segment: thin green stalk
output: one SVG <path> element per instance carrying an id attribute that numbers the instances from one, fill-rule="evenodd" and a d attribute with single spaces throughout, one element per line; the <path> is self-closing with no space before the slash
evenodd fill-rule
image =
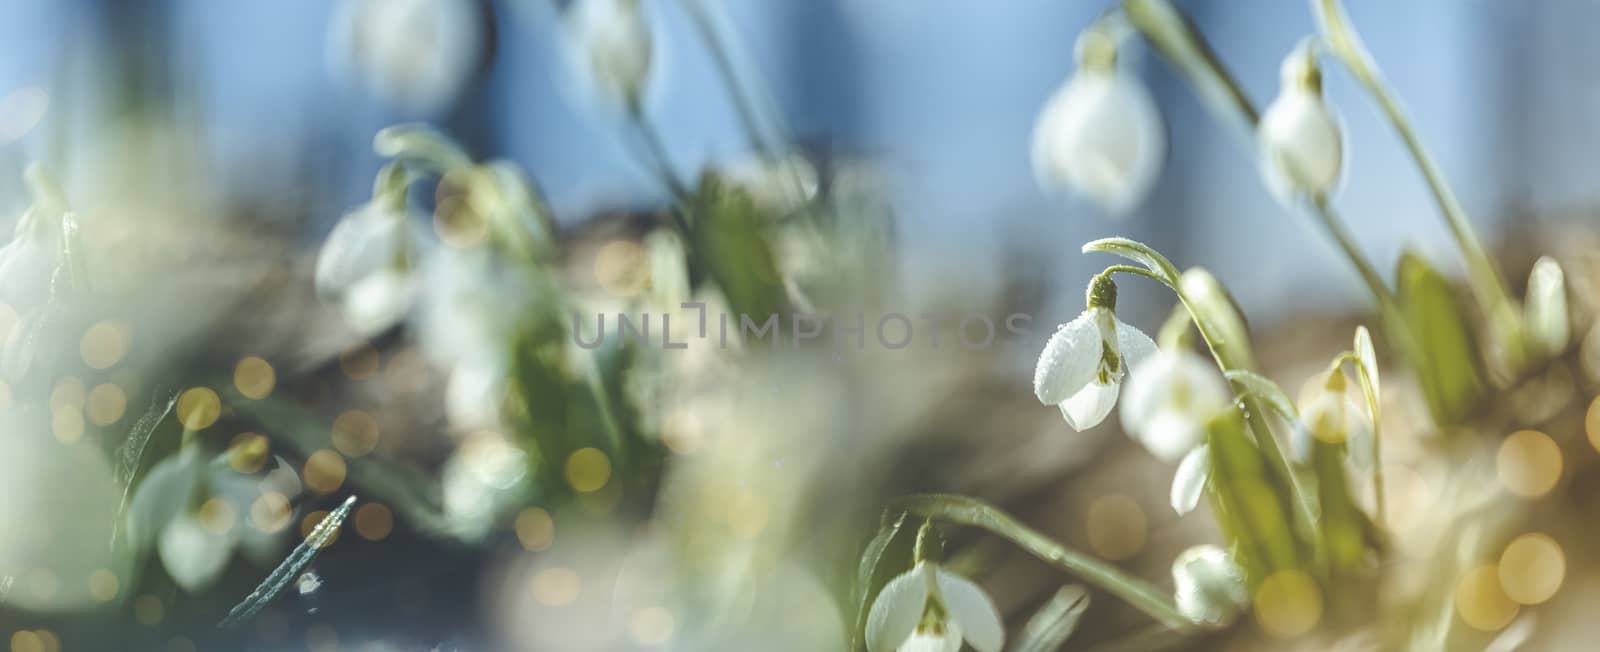
<path id="1" fill-rule="evenodd" d="M 630 119 L 638 131 L 645 146 L 647 162 L 658 178 L 667 188 L 673 197 L 675 206 L 667 212 L 675 227 L 685 238 L 687 242 L 692 233 L 690 224 L 685 216 L 693 202 L 693 194 L 689 188 L 678 176 L 671 163 L 664 143 L 654 125 L 638 111 L 630 111 Z"/>
<path id="2" fill-rule="evenodd" d="M 684 0 L 684 4 L 700 37 L 711 56 L 715 67 L 731 99 L 750 144 L 768 158 L 776 160 L 779 148 L 764 137 L 760 118 L 761 112 L 756 108 L 755 95 L 748 85 L 741 82 L 727 35 L 720 29 L 708 0 Z M 769 110 L 769 118 L 775 128 L 780 124 L 775 110 Z"/>
<path id="3" fill-rule="evenodd" d="M 1409 117 L 1346 17 L 1339 0 L 1312 0 L 1312 8 L 1318 19 L 1329 48 L 1375 100 L 1406 146 L 1423 175 L 1431 193 L 1464 257 L 1472 289 L 1502 337 L 1518 337 L 1521 330 L 1521 319 L 1496 266 L 1474 231 L 1465 210 L 1417 133 Z M 1501 342 L 1510 350 L 1521 350 L 1521 341 Z"/>
<path id="4" fill-rule="evenodd" d="M 1200 631 L 1199 627 L 1179 612 L 1167 595 L 1152 585 L 1099 560 L 1071 549 L 1024 525 L 1008 514 L 987 503 L 964 496 L 939 494 L 921 494 L 899 498 L 891 507 L 905 510 L 916 515 L 983 529 L 1006 539 L 1043 561 L 1058 567 L 1124 600 L 1170 629 L 1185 632 Z"/>

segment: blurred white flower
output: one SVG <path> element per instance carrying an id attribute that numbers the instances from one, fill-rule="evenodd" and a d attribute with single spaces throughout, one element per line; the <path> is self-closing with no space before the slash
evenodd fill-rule
<path id="1" fill-rule="evenodd" d="M 1123 428 L 1153 454 L 1169 463 L 1178 461 L 1202 440 L 1205 423 L 1229 405 L 1230 392 L 1212 365 L 1196 354 L 1186 351 L 1175 352 L 1161 351 L 1131 369 L 1120 411 Z"/>
<path id="2" fill-rule="evenodd" d="M 748 158 L 723 167 L 721 171 L 724 177 L 744 189 L 757 204 L 771 211 L 778 217 L 786 216 L 803 208 L 815 198 L 819 188 L 818 174 L 815 168 L 804 156 L 793 154 L 776 159 L 761 157 Z"/>
<path id="3" fill-rule="evenodd" d="M 524 498 L 523 493 L 529 481 L 527 454 L 493 431 L 476 431 L 465 440 L 445 464 L 442 477 L 444 514 L 451 521 L 457 535 L 466 539 L 478 539 L 485 535 L 509 510 L 518 506 Z"/>
<path id="4" fill-rule="evenodd" d="M 652 66 L 652 38 L 649 25 L 645 20 L 639 0 L 577 0 L 566 19 L 574 58 L 603 100 L 634 110 L 640 106 Z"/>
<path id="5" fill-rule="evenodd" d="M 963 641 L 981 652 L 999 652 L 1004 645 L 1004 631 L 999 612 L 986 593 L 974 583 L 928 562 L 919 562 L 910 570 L 890 580 L 882 589 L 870 609 L 866 629 L 866 641 L 869 652 L 923 652 L 928 651 L 951 652 L 960 649 Z"/>
<path id="6" fill-rule="evenodd" d="M 1291 435 L 1291 454 L 1299 461 L 1309 461 L 1314 442 L 1319 440 L 1331 444 L 1346 444 L 1348 461 L 1357 469 L 1371 468 L 1371 422 L 1363 409 L 1343 391 L 1345 384 L 1343 373 L 1335 370 L 1330 376 L 1330 387 L 1316 393 L 1300 411 L 1302 425 Z"/>
<path id="7" fill-rule="evenodd" d="M 1559 264 L 1552 257 L 1544 256 L 1536 261 L 1530 275 L 1525 303 L 1525 319 L 1531 340 L 1541 354 L 1547 356 L 1558 355 L 1566 349 L 1570 338 L 1570 328 L 1564 274 Z"/>
<path id="8" fill-rule="evenodd" d="M 1111 66 L 1081 66 L 1074 76 L 1048 100 L 1037 119 L 1032 139 L 1032 164 L 1037 182 L 1048 192 L 1072 191 L 1085 195 L 1113 215 L 1125 215 L 1141 202 L 1153 186 L 1165 156 L 1166 138 L 1155 102 L 1138 78 Z"/>
<path id="9" fill-rule="evenodd" d="M 1175 589 L 1175 602 L 1179 611 L 1196 623 L 1211 626 L 1223 626 L 1233 621 L 1249 603 L 1249 596 L 1244 581 L 1243 571 L 1229 553 L 1213 545 L 1199 545 L 1186 550 L 1177 557 L 1172 567 Z"/>
<path id="10" fill-rule="evenodd" d="M 44 304 L 49 299 L 52 277 L 59 265 L 60 239 L 59 216 L 52 218 L 39 208 L 31 208 L 20 217 L 16 226 L 14 238 L 0 249 L 0 302 L 19 312 Z"/>
<path id="11" fill-rule="evenodd" d="M 1209 479 L 1210 467 L 1209 446 L 1201 445 L 1194 448 L 1182 459 L 1174 476 L 1170 498 L 1172 507 L 1178 515 L 1185 515 L 1196 508 Z"/>
<path id="12" fill-rule="evenodd" d="M 1079 431 L 1095 426 L 1107 416 L 1116 403 L 1120 385 L 1130 367 L 1134 367 L 1156 351 L 1156 344 L 1141 331 L 1116 318 L 1110 306 L 1091 306 L 1075 319 L 1060 326 L 1048 342 L 1037 363 L 1034 381 L 1036 396 L 1044 404 L 1058 406 L 1069 425 Z"/>
<path id="13" fill-rule="evenodd" d="M 501 410 L 506 395 L 508 372 L 502 360 L 475 358 L 457 364 L 450 372 L 445 391 L 445 401 L 446 415 L 451 427 L 461 431 L 498 428 L 502 425 Z"/>
<path id="14" fill-rule="evenodd" d="M 394 325 L 409 312 L 418 290 L 414 269 L 426 244 L 422 231 L 403 211 L 386 209 L 374 201 L 345 215 L 330 232 L 318 256 L 314 278 L 319 297 L 339 304 L 350 326 L 364 336 L 375 335 Z"/>
<path id="15" fill-rule="evenodd" d="M 299 480 L 284 461 L 278 458 L 275 470 L 264 474 L 243 474 L 233 468 L 227 454 L 208 462 L 192 447 L 156 463 L 140 483 L 129 504 L 125 528 L 136 552 L 141 553 L 153 544 L 165 568 L 174 581 L 188 593 L 203 591 L 219 577 L 237 548 L 259 563 L 270 563 L 290 526 L 289 501 L 301 491 Z"/>
<path id="16" fill-rule="evenodd" d="M 330 23 L 327 45 L 327 61 L 335 76 L 356 85 L 381 100 L 408 111 L 435 114 L 451 106 L 461 94 L 483 57 L 485 38 L 482 11 L 474 0 L 345 0 L 336 11 Z"/>
<path id="17" fill-rule="evenodd" d="M 36 404 L 16 404 L 0 412 L 0 533 L 0 578 L 16 578 L 10 591 L 0 590 L 0 604 L 40 613 L 67 611 L 90 607 L 103 597 L 92 594 L 90 579 L 96 572 L 111 572 L 125 586 L 131 585 L 130 558 L 126 547 L 111 547 L 110 543 L 120 489 L 114 482 L 111 466 L 95 444 L 87 438 L 67 444 L 53 436 L 51 413 Z"/>
<path id="18" fill-rule="evenodd" d="M 1311 52 L 1304 46 L 1290 53 L 1282 63 L 1280 93 L 1261 115 L 1258 127 L 1262 170 L 1270 189 L 1282 200 L 1300 196 L 1322 196 L 1334 190 L 1341 176 L 1343 165 L 1343 138 L 1340 118 L 1322 97 L 1320 73 Z"/>

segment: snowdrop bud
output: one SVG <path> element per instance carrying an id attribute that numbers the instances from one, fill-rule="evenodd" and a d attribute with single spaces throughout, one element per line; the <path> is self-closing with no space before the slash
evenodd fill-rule
<path id="1" fill-rule="evenodd" d="M 1049 193 L 1073 191 L 1089 198 L 1113 215 L 1125 215 L 1141 202 L 1153 185 L 1166 152 L 1165 133 L 1154 101 L 1139 79 L 1116 68 L 1114 45 L 1104 33 L 1092 29 L 1079 39 L 1079 70 L 1047 102 L 1038 117 L 1032 139 L 1032 164 L 1038 184 Z"/>
<path id="2" fill-rule="evenodd" d="M 1175 586 L 1175 602 L 1179 611 L 1198 624 L 1220 627 L 1231 623 L 1249 603 L 1249 597 L 1245 584 L 1242 570 L 1228 552 L 1212 545 L 1201 545 L 1190 548 L 1179 555 L 1174 562 L 1172 570 Z"/>
<path id="3" fill-rule="evenodd" d="M 1069 425 L 1075 430 L 1081 431 L 1099 424 L 1115 406 L 1121 383 L 1130 367 L 1134 367 L 1156 351 L 1155 343 L 1138 329 L 1116 318 L 1110 308 L 1097 305 L 1091 289 L 1091 306 L 1076 318 L 1060 327 L 1047 343 L 1037 363 L 1034 381 L 1036 396 L 1043 404 L 1058 406 Z"/>
<path id="4" fill-rule="evenodd" d="M 346 0 L 330 22 L 327 45 L 328 64 L 334 74 L 384 101 L 406 110 L 435 114 L 447 108 L 461 95 L 483 55 L 484 27 L 482 12 L 474 0 Z"/>
<path id="5" fill-rule="evenodd" d="M 1364 411 L 1346 395 L 1347 380 L 1342 371 L 1331 371 L 1323 390 L 1318 392 L 1301 410 L 1302 427 L 1298 428 L 1291 439 L 1291 452 L 1298 461 L 1309 461 L 1313 445 L 1316 441 L 1332 444 L 1348 444 L 1352 455 L 1365 455 L 1370 447 L 1370 425 Z M 1352 462 L 1360 466 L 1365 457 L 1353 457 Z"/>
<path id="6" fill-rule="evenodd" d="M 1174 511 L 1181 516 L 1193 511 L 1197 506 L 1209 479 L 1210 467 L 1209 446 L 1201 445 L 1190 451 L 1182 460 L 1174 476 L 1170 499 Z"/>
<path id="7" fill-rule="evenodd" d="M 1340 119 L 1322 97 L 1320 72 L 1311 49 L 1303 45 L 1289 54 L 1282 63 L 1280 93 L 1261 115 L 1258 128 L 1263 172 L 1269 186 L 1281 201 L 1300 196 L 1322 196 L 1332 191 L 1340 179 L 1343 166 L 1343 139 Z"/>
<path id="8" fill-rule="evenodd" d="M 638 0 L 578 0 L 576 6 L 572 8 L 569 23 L 579 64 L 585 67 L 592 83 L 604 98 L 633 110 L 639 109 L 652 66 L 652 37 Z"/>
<path id="9" fill-rule="evenodd" d="M 1529 280 L 1525 306 L 1527 327 L 1532 341 L 1543 355 L 1557 355 L 1566 349 L 1570 336 L 1568 309 L 1563 270 L 1553 258 L 1546 256 L 1535 262 Z"/>

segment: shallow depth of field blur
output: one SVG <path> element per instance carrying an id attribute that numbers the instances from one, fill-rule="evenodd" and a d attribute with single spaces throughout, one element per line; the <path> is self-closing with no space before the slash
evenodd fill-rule
<path id="1" fill-rule="evenodd" d="M 259 650 L 263 651 L 958 650 L 876 639 L 869 617 L 886 582 L 926 560 L 991 600 L 1009 650 L 1583 650 L 1600 634 L 1587 609 L 1600 595 L 1600 328 L 1600 67 L 1600 6 L 1585 0 L 1345 0 L 1346 12 L 1408 114 L 1533 333 L 1553 313 L 1560 342 L 1512 356 L 1477 302 L 1476 271 L 1404 141 L 1356 76 L 1322 53 L 1321 95 L 1341 116 L 1343 164 L 1326 200 L 1402 305 L 1393 320 L 1319 223 L 1284 205 L 1250 130 L 1225 122 L 1179 69 L 1133 32 L 1116 52 L 1117 73 L 1147 88 L 1159 122 L 1148 188 L 1120 207 L 1038 168 L 1040 112 L 1079 69 L 1077 39 L 1118 0 L 61 0 L 0 2 L 0 229 L 0 434 L 0 652 Z M 1176 513 L 1176 459 L 1124 432 L 1129 407 L 1080 430 L 1038 391 L 1034 365 L 1114 256 L 1080 251 L 1086 241 L 1125 236 L 1215 277 L 1244 319 L 1255 367 L 1307 413 L 1347 350 L 1359 325 L 1372 331 L 1383 388 L 1370 410 L 1352 370 L 1349 403 L 1380 415 L 1381 473 L 1332 461 L 1357 524 L 1351 584 L 1328 578 L 1327 549 L 1296 520 L 1287 483 L 1259 485 L 1281 505 L 1294 569 L 1235 579 L 1253 592 L 1208 618 L 1163 627 L 1162 608 L 1190 615 L 1172 564 L 1187 548 L 1208 543 L 1245 555 L 1224 486 Z M 1173 0 L 1258 107 L 1280 94 L 1280 65 L 1319 24 L 1305 1 Z M 909 494 L 961 494 L 994 506 L 1040 537 L 1153 588 L 1163 606 L 1146 606 L 1019 543 L 1016 527 L 924 518 Z M 1202 352 L 1213 332 L 1170 337 L 1174 294 L 1154 279 L 1116 275 L 1115 318 L 1162 342 Z M 916 639 L 962 618 L 949 588 L 916 610 Z M 1560 311 L 1537 315 L 1540 271 L 1558 264 Z M 774 334 L 755 337 L 742 319 L 782 315 Z M 1273 417 L 1284 447 L 1316 439 Z M 646 323 L 642 338 L 619 333 L 618 315 Z M 1325 477 L 1314 520 L 1334 519 Z M 996 650 L 965 622 L 970 649 Z"/>

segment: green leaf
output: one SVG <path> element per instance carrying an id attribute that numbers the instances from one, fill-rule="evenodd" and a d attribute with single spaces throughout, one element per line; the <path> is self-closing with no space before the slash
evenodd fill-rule
<path id="1" fill-rule="evenodd" d="M 1237 369 L 1225 372 L 1224 376 L 1236 386 L 1242 387 L 1252 395 L 1265 401 L 1267 405 L 1285 419 L 1295 422 L 1300 418 L 1293 402 L 1276 382 L 1265 376 L 1249 370 Z"/>
<path id="2" fill-rule="evenodd" d="M 1191 20 L 1168 0 L 1124 0 L 1122 6 L 1129 20 L 1164 57 L 1175 65 L 1212 112 L 1223 121 L 1234 125 L 1253 139 L 1258 116 L 1257 110 L 1223 65 Z"/>
<path id="3" fill-rule="evenodd" d="M 1076 629 L 1079 622 L 1090 604 L 1089 593 L 1080 585 L 1069 585 L 1059 589 L 1054 596 L 1038 609 L 1025 625 L 1011 648 L 1012 652 L 1053 652 L 1060 649 Z"/>
<path id="4" fill-rule="evenodd" d="M 909 515 L 902 511 L 893 520 L 887 521 L 865 547 L 859 565 L 853 594 L 856 607 L 856 620 L 851 636 L 851 650 L 857 652 L 865 649 L 865 629 L 872 601 L 889 580 L 912 565 L 912 552 L 916 537 L 916 528 L 906 526 Z"/>
<path id="5" fill-rule="evenodd" d="M 1282 493 L 1276 490 L 1254 441 L 1249 435 L 1239 410 L 1230 410 L 1207 423 L 1207 440 L 1211 453 L 1211 495 L 1219 526 L 1236 547 L 1237 557 L 1253 587 L 1271 572 L 1300 568 L 1299 548 L 1291 526 L 1291 513 Z"/>
<path id="6" fill-rule="evenodd" d="M 1085 243 L 1081 249 L 1083 253 L 1101 252 L 1114 254 L 1128 259 L 1140 264 L 1152 272 L 1158 280 L 1175 289 L 1178 287 L 1179 275 L 1177 268 L 1166 258 L 1152 248 L 1142 243 L 1124 237 L 1111 237 Z"/>
<path id="7" fill-rule="evenodd" d="M 1448 281 L 1424 259 L 1413 252 L 1407 251 L 1401 255 L 1398 266 L 1398 298 L 1402 313 L 1414 344 L 1412 365 L 1415 369 L 1426 400 L 1436 423 L 1441 426 L 1457 424 L 1474 411 L 1485 389 L 1476 341 L 1467 328 L 1466 314 Z"/>
<path id="8" fill-rule="evenodd" d="M 699 262 L 722 291 L 734 313 L 761 322 L 775 314 L 781 319 L 789 313 L 787 291 L 765 230 L 772 221 L 744 190 L 708 172 L 702 178 L 694 200 L 691 248 Z"/>
<path id="9" fill-rule="evenodd" d="M 1204 269 L 1195 267 L 1184 272 L 1179 280 L 1180 294 L 1193 312 L 1205 338 L 1211 345 L 1214 353 L 1228 369 L 1250 369 L 1256 367 L 1249 343 L 1248 328 L 1235 301 L 1217 279 Z"/>

